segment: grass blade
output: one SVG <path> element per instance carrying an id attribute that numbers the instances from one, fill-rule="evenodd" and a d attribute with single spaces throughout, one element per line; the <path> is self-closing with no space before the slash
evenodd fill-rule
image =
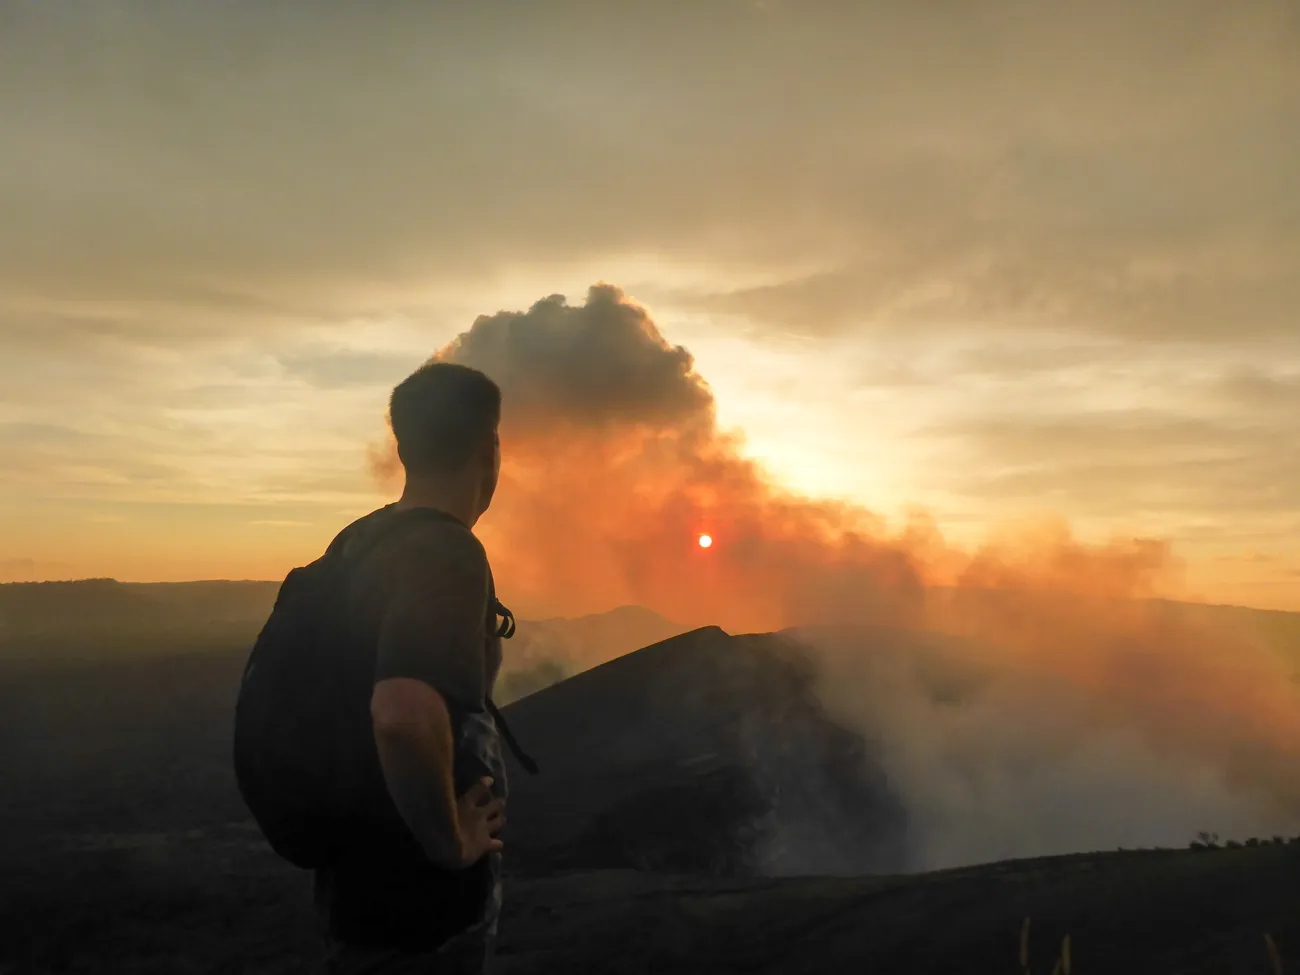
<path id="1" fill-rule="evenodd" d="M 1283 970 L 1280 955 L 1271 934 L 1265 933 L 1264 938 L 1270 957 L 1275 975 L 1283 975 Z"/>

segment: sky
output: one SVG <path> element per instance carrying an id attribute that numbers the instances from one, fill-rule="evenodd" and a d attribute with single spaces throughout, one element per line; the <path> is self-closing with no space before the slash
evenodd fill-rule
<path id="1" fill-rule="evenodd" d="M 1081 544 L 1108 565 L 1155 562 L 1176 596 L 1300 610 L 1300 6 L 1280 0 L 1085 3 L 1066 8 L 1009 0 L 932 3 L 571 3 L 359 6 L 339 3 L 70 3 L 0 0 L 0 561 L 0 581 L 112 575 L 120 579 L 275 578 L 314 555 L 346 521 L 391 499 L 394 485 L 374 475 L 390 388 L 437 350 L 500 368 L 501 347 L 464 340 L 547 308 L 563 310 L 552 345 L 599 364 L 598 344 L 565 345 L 610 321 L 651 337 L 692 399 L 649 424 L 688 452 L 646 470 L 614 463 L 629 426 L 605 440 L 567 414 L 558 427 L 533 423 L 574 374 L 557 371 L 529 414 L 527 377 L 504 383 L 515 496 L 483 526 L 524 590 L 546 554 L 630 510 L 603 500 L 561 538 L 541 537 L 548 497 L 523 483 L 565 431 L 580 470 L 610 462 L 618 477 L 562 480 L 571 493 L 664 484 L 700 461 L 739 492 L 710 494 L 720 564 L 737 536 L 766 538 L 771 587 L 801 537 L 871 523 L 869 548 L 838 559 L 895 578 L 898 551 L 915 560 L 918 517 L 944 540 L 926 553 L 979 552 L 989 537 L 1048 538 L 1054 566 Z M 668 562 L 589 590 L 589 607 L 671 589 Z M 651 530 L 694 537 L 699 505 L 675 522 L 654 506 Z M 719 514 L 718 497 L 750 507 Z"/>

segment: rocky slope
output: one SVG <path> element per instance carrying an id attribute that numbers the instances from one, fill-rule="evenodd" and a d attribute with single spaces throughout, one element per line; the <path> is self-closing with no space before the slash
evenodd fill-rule
<path id="1" fill-rule="evenodd" d="M 731 636 L 714 627 L 689 632 L 619 658 L 516 702 L 504 711 L 516 736 L 543 768 L 537 778 L 511 767 L 510 859 L 522 871 L 628 867 L 722 874 L 864 873 L 900 869 L 905 860 L 905 820 L 901 809 L 861 740 L 829 719 L 813 693 L 813 671 L 798 645 L 777 635 Z"/>

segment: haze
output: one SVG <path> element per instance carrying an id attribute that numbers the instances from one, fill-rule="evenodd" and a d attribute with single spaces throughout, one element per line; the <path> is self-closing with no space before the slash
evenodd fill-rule
<path id="1" fill-rule="evenodd" d="M 478 5 L 471 11 L 403 3 L 378 14 L 345 4 L 55 4 L 9 0 L 0 8 L 0 493 L 0 569 L 6 579 L 273 577 L 313 554 L 344 520 L 379 503 L 363 450 L 382 436 L 384 397 L 393 384 L 483 313 L 521 311 L 554 292 L 579 302 L 590 284 L 608 280 L 648 307 L 669 341 L 686 346 L 714 392 L 720 429 L 745 433 L 743 452 L 794 492 L 849 500 L 893 520 L 920 505 L 949 538 L 973 544 L 1001 525 L 1049 514 L 1066 518 L 1080 539 L 1165 538 L 1185 565 L 1184 595 L 1263 606 L 1300 608 L 1300 466 L 1294 449 L 1300 389 L 1296 311 L 1300 288 L 1300 25 L 1288 3 L 1095 3 L 1047 12 L 1035 4 L 774 3 Z"/>
<path id="2" fill-rule="evenodd" d="M 646 605 L 682 627 L 716 623 L 736 632 L 833 623 L 803 635 L 820 648 L 825 704 L 874 742 L 911 815 L 925 866 L 1119 844 L 1184 843 L 1199 828 L 1235 835 L 1295 830 L 1300 814 L 1296 664 L 1257 617 L 1205 615 L 1145 600 L 1157 596 L 1300 611 L 1300 11 L 1283 0 L 1088 4 L 735 2 L 487 5 L 201 2 L 68 4 L 0 1 L 0 580 L 273 578 L 314 557 L 345 522 L 393 498 L 398 486 L 383 416 L 390 388 L 432 354 L 486 368 L 505 390 L 503 490 L 481 527 L 502 595 L 525 621 Z M 612 653 L 604 643 L 551 663 L 566 674 Z M 944 698 L 926 670 L 936 658 L 961 692 Z"/>

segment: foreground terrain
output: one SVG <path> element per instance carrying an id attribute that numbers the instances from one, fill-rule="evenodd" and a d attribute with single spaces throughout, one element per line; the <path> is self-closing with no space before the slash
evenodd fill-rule
<path id="1" fill-rule="evenodd" d="M 1271 934 L 1289 972 L 1300 963 L 1300 845 L 1233 850 L 1111 853 L 1008 863 L 913 877 L 763 880 L 684 878 L 625 871 L 590 871 L 512 882 L 503 925 L 500 970 L 507 975 L 554 972 L 822 973 L 828 971 L 921 972 L 1018 972 L 1023 918 L 1030 917 L 1028 945 L 1032 972 L 1050 972 L 1065 934 L 1071 936 L 1072 971 L 1083 973 L 1273 973 L 1265 933 Z M 246 830 L 233 828 L 188 834 L 85 837 L 57 848 L 43 844 L 5 851 L 0 963 L 6 973 L 306 973 L 318 958 L 304 879 L 280 867 Z"/>
<path id="2" fill-rule="evenodd" d="M 1105 853 L 1012 862 L 913 876 L 899 875 L 886 854 L 907 841 L 880 782 L 844 772 L 870 761 L 841 738 L 800 690 L 802 677 L 769 638 L 733 638 L 707 629 L 662 644 L 520 701 L 507 711 L 543 763 L 544 780 L 520 780 L 517 808 L 531 810 L 514 839 L 518 874 L 511 879 L 501 946 L 501 972 L 1019 972 L 1024 919 L 1030 972 L 1050 973 L 1067 934 L 1074 973 L 1275 973 L 1266 934 L 1280 953 L 1281 971 L 1300 971 L 1300 844 Z M 202 638 L 186 623 L 116 654 L 51 635 L 52 652 L 0 655 L 0 761 L 7 777 L 0 795 L 0 973 L 290 973 L 313 971 L 317 950 L 306 879 L 272 857 L 246 821 L 229 769 L 229 721 L 245 647 L 219 624 L 247 627 L 248 620 L 203 609 Z M 778 770 L 778 784 L 797 785 L 813 773 L 854 787 L 815 809 L 795 809 L 806 844 L 824 841 L 810 871 L 872 862 L 883 876 L 755 878 L 743 843 L 719 859 L 708 855 L 721 840 L 707 802 L 740 787 L 765 816 L 753 773 Z M 875 834 L 885 848 L 853 849 L 844 817 L 878 802 Z M 609 639 L 601 619 L 582 624 L 593 647 Z M 562 817 L 548 791 L 557 785 L 574 803 Z M 676 847 L 636 842 L 641 833 L 675 836 Z M 553 620 L 545 639 L 563 642 L 565 626 Z M 672 624 L 642 619 L 636 625 L 661 630 Z M 781 751 L 793 739 L 795 762 Z"/>

